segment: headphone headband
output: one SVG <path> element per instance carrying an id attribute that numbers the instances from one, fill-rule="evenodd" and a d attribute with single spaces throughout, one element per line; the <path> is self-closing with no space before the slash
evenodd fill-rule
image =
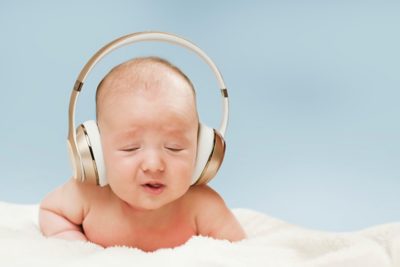
<path id="1" fill-rule="evenodd" d="M 75 114 L 75 110 L 77 98 L 89 73 L 96 64 L 104 57 L 111 52 L 123 46 L 145 41 L 157 41 L 170 43 L 182 46 L 194 52 L 207 63 L 212 70 L 216 77 L 221 91 L 223 104 L 223 110 L 222 119 L 219 131 L 224 137 L 227 125 L 229 109 L 228 94 L 226 87 L 221 74 L 212 60 L 198 47 L 192 43 L 178 36 L 162 32 L 139 32 L 137 33 L 129 34 L 119 38 L 109 43 L 103 47 L 95 54 L 91 58 L 82 69 L 75 83 L 71 94 L 69 106 L 68 121 L 69 128 L 68 131 L 68 146 L 74 171 L 74 176 L 79 179 L 83 179 L 82 169 L 80 165 L 79 156 L 76 138 Z"/>

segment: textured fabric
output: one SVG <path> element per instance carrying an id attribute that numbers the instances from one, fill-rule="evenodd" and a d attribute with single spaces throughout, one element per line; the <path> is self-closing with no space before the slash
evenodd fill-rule
<path id="1" fill-rule="evenodd" d="M 149 253 L 134 248 L 120 247 L 113 247 L 105 249 L 92 243 L 77 241 L 68 241 L 42 237 L 37 224 L 38 205 L 19 205 L 0 202 L 0 266 L 96 266 L 237 266 L 271 266 L 275 267 L 284 266 L 358 267 L 400 267 L 400 223 L 382 225 L 356 232 L 348 233 L 333 233 L 309 230 L 275 219 L 251 210 L 239 209 L 232 210 L 248 234 L 248 239 L 236 243 L 204 237 L 193 237 L 184 245 L 170 249 L 162 249 Z"/>

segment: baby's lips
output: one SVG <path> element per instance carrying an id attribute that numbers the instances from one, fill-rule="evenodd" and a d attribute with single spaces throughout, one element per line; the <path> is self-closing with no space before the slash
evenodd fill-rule
<path id="1" fill-rule="evenodd" d="M 165 187 L 165 184 L 157 182 L 148 182 L 143 184 L 142 185 L 142 186 L 146 186 L 154 188 L 158 188 Z"/>
<path id="2" fill-rule="evenodd" d="M 142 187 L 145 191 L 146 192 L 152 195 L 158 195 L 160 194 L 165 190 L 166 186 L 164 184 L 160 183 L 151 182 L 149 183 L 142 184 Z"/>

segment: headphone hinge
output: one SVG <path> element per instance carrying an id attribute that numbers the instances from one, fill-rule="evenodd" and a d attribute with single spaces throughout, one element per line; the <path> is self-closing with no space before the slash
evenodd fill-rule
<path id="1" fill-rule="evenodd" d="M 228 92 L 226 88 L 222 88 L 224 89 L 221 89 L 221 93 L 223 97 L 228 98 Z"/>
<path id="2" fill-rule="evenodd" d="M 77 82 L 75 82 L 73 90 L 78 91 L 76 92 L 80 92 L 83 85 L 83 83 L 81 81 L 77 80 L 75 81 Z"/>

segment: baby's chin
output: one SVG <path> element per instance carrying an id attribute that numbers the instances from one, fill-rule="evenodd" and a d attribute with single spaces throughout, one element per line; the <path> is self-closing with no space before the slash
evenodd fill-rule
<path id="1" fill-rule="evenodd" d="M 148 189 L 142 188 L 130 191 L 128 190 L 124 191 L 112 190 L 115 197 L 122 201 L 125 207 L 130 209 L 133 211 L 156 211 L 165 208 L 172 207 L 176 204 L 180 203 L 180 201 L 184 195 L 188 192 L 190 186 L 189 184 L 186 186 L 181 186 L 172 190 L 168 186 L 163 190 L 161 192 L 155 193 Z"/>
<path id="2" fill-rule="evenodd" d="M 180 196 L 166 200 L 162 199 L 155 199 L 151 200 L 147 199 L 143 200 L 137 200 L 121 199 L 128 207 L 132 209 L 132 210 L 145 212 L 146 211 L 157 211 L 174 205 L 181 196 Z"/>

